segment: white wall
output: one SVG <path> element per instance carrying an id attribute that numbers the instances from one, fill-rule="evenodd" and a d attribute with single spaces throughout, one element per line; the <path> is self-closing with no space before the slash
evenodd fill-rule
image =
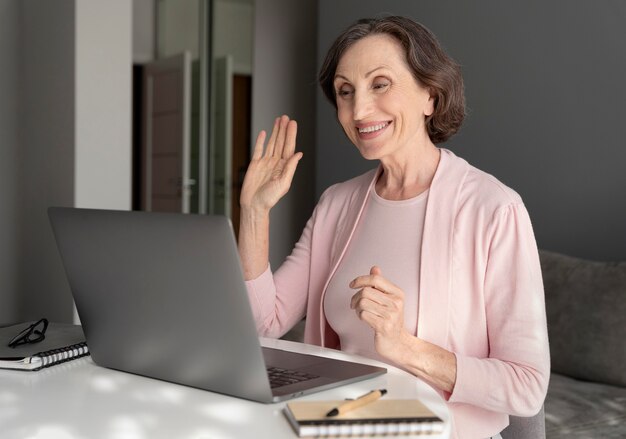
<path id="1" fill-rule="evenodd" d="M 77 0 L 75 16 L 76 23 L 75 38 L 75 163 L 74 206 L 79 207 L 91 207 L 129 210 L 131 206 L 131 105 L 132 31 L 131 10 L 127 0 Z"/>
<path id="2" fill-rule="evenodd" d="M 316 72 L 316 52 L 317 0 L 300 1 L 282 0 L 256 0 L 255 17 L 253 68 L 252 143 L 261 129 L 271 131 L 274 118 L 286 113 L 298 122 L 297 150 L 305 152 L 300 162 L 290 191 L 271 212 L 270 237 L 270 262 L 275 269 L 291 251 L 313 209 L 314 169 Z"/>
<path id="3" fill-rule="evenodd" d="M 0 57 L 2 64 L 0 71 L 0 322 L 9 322 L 17 312 L 18 307 L 17 292 L 17 263 L 16 259 L 18 223 L 17 210 L 17 193 L 18 185 L 17 180 L 18 128 L 17 123 L 18 101 L 17 87 L 18 79 L 18 40 L 17 36 L 19 20 L 18 0 L 0 0 Z"/>

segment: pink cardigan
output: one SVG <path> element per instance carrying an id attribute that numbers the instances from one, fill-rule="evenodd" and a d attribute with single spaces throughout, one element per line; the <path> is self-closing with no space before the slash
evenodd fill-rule
<path id="1" fill-rule="evenodd" d="M 449 151 L 442 148 L 440 162 L 430 188 L 425 220 L 421 259 L 417 337 L 456 353 L 458 377 L 452 394 L 440 392 L 447 400 L 454 419 L 454 437 L 483 438 L 499 432 L 508 425 L 508 414 L 531 417 L 541 409 L 547 390 L 550 366 L 543 286 L 537 248 L 530 220 L 520 196 L 493 177 L 473 167 Z M 349 244 L 370 189 L 380 172 L 380 168 L 325 190 L 292 253 L 273 275 L 269 267 L 259 278 L 246 282 L 258 331 L 263 336 L 280 337 L 306 315 L 305 343 L 339 349 L 338 338 L 326 321 L 323 311 L 323 302 L 326 289 Z"/>

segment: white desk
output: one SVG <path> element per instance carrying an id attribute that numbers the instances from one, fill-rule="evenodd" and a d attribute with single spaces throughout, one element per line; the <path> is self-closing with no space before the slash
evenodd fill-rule
<path id="1" fill-rule="evenodd" d="M 262 404 L 103 368 L 96 365 L 87 357 L 35 372 L 0 370 L 0 437 L 8 439 L 81 439 L 85 438 L 128 439 L 188 439 L 297 438 L 281 411 L 286 403 Z M 385 365 L 389 371 L 385 375 L 361 382 L 302 397 L 301 400 L 353 398 L 376 388 L 388 388 L 390 398 L 419 398 L 446 422 L 444 434 L 427 436 L 433 439 L 448 438 L 450 434 L 450 416 L 446 405 L 436 392 L 427 385 L 404 371 Z M 262 345 L 379 365 L 374 361 L 332 350 L 281 340 L 262 339 Z"/>

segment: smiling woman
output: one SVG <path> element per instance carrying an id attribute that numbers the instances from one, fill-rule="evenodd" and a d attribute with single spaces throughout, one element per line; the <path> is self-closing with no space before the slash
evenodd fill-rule
<path id="1" fill-rule="evenodd" d="M 463 81 L 458 64 L 442 50 L 433 34 L 426 28 L 410 20 L 404 21 L 401 25 L 391 20 L 380 20 L 373 30 L 370 25 L 370 21 L 366 19 L 358 22 L 338 37 L 330 48 L 319 75 L 320 85 L 325 95 L 334 106 L 338 107 L 336 88 L 336 80 L 341 71 L 337 72 L 340 61 L 346 51 L 365 37 L 379 37 L 392 39 L 393 51 L 392 59 L 403 64 L 405 69 L 411 74 L 419 87 L 426 88 L 432 96 L 435 106 L 434 112 L 426 118 L 427 129 L 433 143 L 442 143 L 456 133 L 461 126 L 465 115 L 465 99 Z M 384 91 L 385 83 L 376 85 Z M 384 60 L 380 66 L 384 68 Z M 368 74 L 376 71 L 367 71 Z"/>
<path id="2" fill-rule="evenodd" d="M 435 146 L 458 132 L 465 114 L 463 84 L 458 65 L 444 53 L 431 31 L 404 16 L 359 20 L 338 37 L 326 56 L 319 78 L 322 89 L 335 108 L 343 131 L 365 159 L 379 161 L 378 169 L 326 189 L 290 257 L 273 273 L 268 262 L 269 212 L 288 191 L 302 154 L 296 151 L 297 124 L 286 115 L 276 119 L 271 135 L 260 132 L 241 193 L 242 214 L 239 238 L 239 251 L 259 334 L 279 337 L 307 315 L 303 341 L 370 357 L 398 366 L 433 386 L 449 402 L 455 423 L 452 437 L 481 438 L 496 436 L 508 425 L 508 415 L 531 416 L 540 410 L 548 387 L 549 359 L 544 299 L 538 255 L 530 220 L 520 196 L 493 177 L 477 169 L 450 151 Z"/>
<path id="3" fill-rule="evenodd" d="M 418 144 L 420 148 L 430 147 L 434 150 L 425 127 L 426 119 L 432 115 L 434 110 L 434 100 L 429 90 L 418 83 L 407 66 L 401 45 L 391 36 L 384 34 L 369 36 L 360 40 L 345 51 L 337 68 L 334 81 L 338 118 L 346 134 L 366 159 L 381 159 L 390 155 L 401 156 L 411 155 Z M 407 157 L 398 157 L 399 160 L 406 161 Z"/>

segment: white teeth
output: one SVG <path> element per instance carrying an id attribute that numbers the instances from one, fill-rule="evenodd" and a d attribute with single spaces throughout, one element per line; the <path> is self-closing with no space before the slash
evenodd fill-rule
<path id="1" fill-rule="evenodd" d="M 371 126 L 363 128 L 358 128 L 359 133 L 369 133 L 373 132 L 378 131 L 384 128 L 389 124 L 387 123 L 382 123 L 380 124 Z"/>

